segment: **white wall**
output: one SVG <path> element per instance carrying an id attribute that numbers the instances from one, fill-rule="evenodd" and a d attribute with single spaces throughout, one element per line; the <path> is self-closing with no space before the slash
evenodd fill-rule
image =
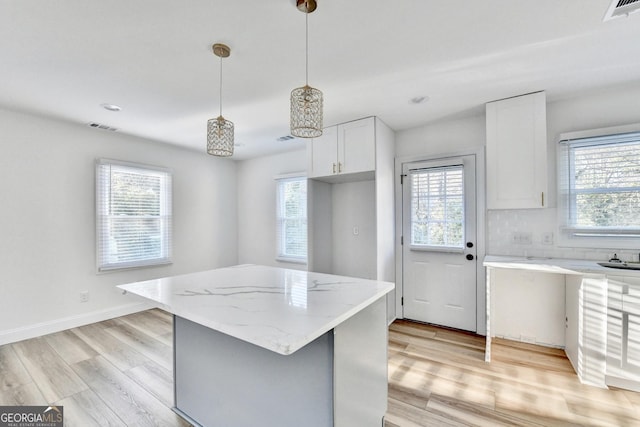
<path id="1" fill-rule="evenodd" d="M 375 199 L 375 180 L 331 184 L 332 190 L 332 223 L 331 234 L 332 274 L 359 277 L 370 279 L 377 279 L 376 248 Z M 353 232 L 357 227 L 357 235 Z"/>
<path id="2" fill-rule="evenodd" d="M 238 255 L 239 263 L 249 263 L 305 270 L 307 265 L 276 261 L 276 176 L 284 174 L 301 172 L 306 176 L 306 149 L 237 162 L 238 208 Z"/>
<path id="3" fill-rule="evenodd" d="M 216 158 L 200 153 L 130 136 L 8 111 L 0 109 L 0 195 L 2 202 L 0 213 L 0 344 L 100 320 L 140 309 L 140 302 L 130 295 L 123 295 L 115 290 L 118 284 L 232 265 L 237 263 L 235 162 Z M 101 274 L 96 274 L 95 247 L 95 159 L 104 157 L 173 168 L 173 265 Z M 80 303 L 80 291 L 90 292 L 90 302 Z"/>
<path id="4" fill-rule="evenodd" d="M 474 149 L 485 145 L 485 118 L 484 114 L 462 119 L 447 120 L 425 126 L 397 132 L 396 137 L 396 158 L 404 158 L 418 156 L 428 157 Z"/>

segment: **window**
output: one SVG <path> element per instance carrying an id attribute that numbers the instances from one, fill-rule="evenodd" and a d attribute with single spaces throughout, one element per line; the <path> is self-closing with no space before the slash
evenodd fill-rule
<path id="1" fill-rule="evenodd" d="M 565 181 L 560 190 L 565 197 L 564 205 L 565 225 L 564 230 L 570 236 L 576 238 L 585 237 L 616 238 L 640 236 L 640 132 L 629 132 L 599 136 L 590 136 L 560 141 L 564 144 L 563 155 L 559 158 L 564 162 L 561 179 Z"/>
<path id="2" fill-rule="evenodd" d="M 411 182 L 411 246 L 421 246 L 455 248 L 463 248 L 464 234 L 464 191 L 463 166 L 452 166 L 412 170 L 410 174 Z"/>
<path id="3" fill-rule="evenodd" d="M 285 177 L 277 179 L 277 259 L 283 261 L 305 263 L 307 262 L 307 182 L 305 177 L 296 176 L 294 177 Z"/>
<path id="4" fill-rule="evenodd" d="M 100 271 L 171 263 L 172 196 L 172 178 L 169 170 L 128 163 L 101 159 L 96 162 L 96 208 L 97 246 L 97 266 Z"/>

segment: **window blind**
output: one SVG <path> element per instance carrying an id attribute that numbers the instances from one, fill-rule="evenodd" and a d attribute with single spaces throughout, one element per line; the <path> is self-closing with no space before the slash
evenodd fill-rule
<path id="1" fill-rule="evenodd" d="M 568 210 L 567 231 L 576 236 L 584 235 L 601 236 L 640 236 L 640 131 L 622 134 L 599 136 L 562 141 L 567 147 L 567 172 Z"/>
<path id="2" fill-rule="evenodd" d="M 291 178 L 282 178 L 277 180 L 277 231 L 278 259 L 297 262 L 306 262 L 307 258 L 307 182 L 305 177 L 293 177 Z"/>
<path id="3" fill-rule="evenodd" d="M 455 166 L 414 170 L 410 172 L 411 181 L 411 244 L 415 246 L 436 246 L 458 248 L 462 248 L 464 240 L 464 191 L 463 166 Z"/>
<path id="4" fill-rule="evenodd" d="M 165 169 L 103 159 L 96 161 L 96 222 L 97 244 L 97 266 L 99 271 L 171 263 L 172 206 L 172 177 L 170 171 Z"/>

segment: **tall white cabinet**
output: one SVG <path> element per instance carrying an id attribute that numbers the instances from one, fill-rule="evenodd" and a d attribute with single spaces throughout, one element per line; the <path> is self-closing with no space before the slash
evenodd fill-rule
<path id="1" fill-rule="evenodd" d="M 362 119 L 325 128 L 322 136 L 308 141 L 307 149 L 308 165 L 308 269 L 311 271 L 388 281 L 394 281 L 395 274 L 394 253 L 394 191 L 393 180 L 394 158 L 394 132 L 377 117 L 369 117 Z M 388 319 L 395 317 L 395 296 L 391 292 L 388 296 Z"/>
<path id="2" fill-rule="evenodd" d="M 547 140 L 546 117 L 546 97 L 544 91 L 486 103 L 487 197 L 487 209 L 517 209 L 542 208 L 547 206 Z"/>

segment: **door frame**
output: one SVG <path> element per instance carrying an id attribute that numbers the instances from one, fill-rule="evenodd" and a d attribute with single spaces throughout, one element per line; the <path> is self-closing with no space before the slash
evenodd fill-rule
<path id="1" fill-rule="evenodd" d="M 486 179 L 485 150 L 483 146 L 454 152 L 396 158 L 394 171 L 395 201 L 395 232 L 396 236 L 395 251 L 396 264 L 395 273 L 396 282 L 395 295 L 395 318 L 399 319 L 404 318 L 402 305 L 403 289 L 403 252 L 401 242 L 401 238 L 403 234 L 403 194 L 401 182 L 401 177 L 404 164 L 425 161 L 434 161 L 469 155 L 474 155 L 476 159 L 476 242 L 477 256 L 476 271 L 476 333 L 486 336 L 486 316 L 487 312 L 486 299 L 486 276 L 483 262 L 486 252 L 486 230 L 487 226 L 485 221 L 486 215 Z"/>

